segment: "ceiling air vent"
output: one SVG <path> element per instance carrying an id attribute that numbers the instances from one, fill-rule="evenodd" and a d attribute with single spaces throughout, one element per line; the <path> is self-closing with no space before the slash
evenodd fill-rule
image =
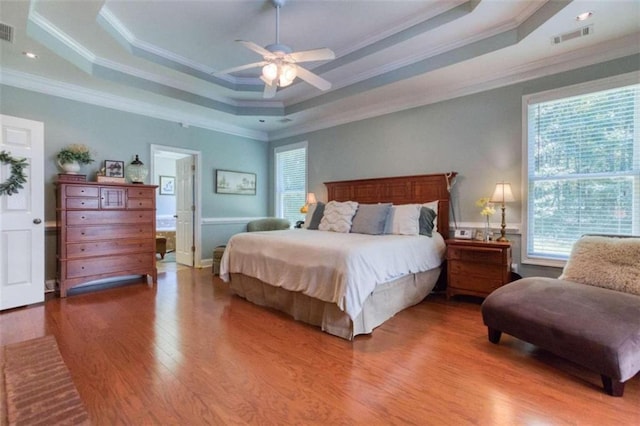
<path id="1" fill-rule="evenodd" d="M 0 40 L 3 40 L 9 42 L 13 42 L 13 32 L 14 28 L 9 25 L 0 22 Z"/>
<path id="2" fill-rule="evenodd" d="M 593 25 L 589 25 L 578 29 L 574 31 L 566 33 L 552 37 L 552 44 L 559 44 L 566 41 L 585 36 L 593 34 Z"/>

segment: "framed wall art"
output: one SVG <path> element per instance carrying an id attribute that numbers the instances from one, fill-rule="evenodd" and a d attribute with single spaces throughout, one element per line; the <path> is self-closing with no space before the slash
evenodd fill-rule
<path id="1" fill-rule="evenodd" d="M 256 195 L 256 174 L 254 173 L 223 170 L 218 169 L 216 172 L 215 183 L 216 193 L 225 194 L 250 195 Z"/>
<path id="2" fill-rule="evenodd" d="M 175 195 L 175 177 L 171 176 L 167 176 L 159 175 L 159 191 L 160 195 Z"/>

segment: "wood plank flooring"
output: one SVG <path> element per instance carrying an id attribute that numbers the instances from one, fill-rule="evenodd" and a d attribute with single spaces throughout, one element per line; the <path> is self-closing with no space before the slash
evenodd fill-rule
<path id="1" fill-rule="evenodd" d="M 506 335 L 498 346 L 488 343 L 477 300 L 460 298 L 447 301 L 442 296 L 429 296 L 424 302 L 399 314 L 367 336 L 361 336 L 351 343 L 231 295 L 225 285 L 207 269 L 161 272 L 157 286 L 138 283 L 79 294 L 0 314 L 0 346 L 49 334 L 53 334 L 94 425 L 161 424 L 189 425 L 210 424 L 381 424 L 578 425 L 640 424 L 640 375 L 627 382 L 624 398 L 614 398 L 603 393 L 598 375 Z"/>

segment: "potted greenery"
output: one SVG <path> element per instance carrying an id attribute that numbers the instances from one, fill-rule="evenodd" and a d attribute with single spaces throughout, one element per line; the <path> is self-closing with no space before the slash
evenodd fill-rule
<path id="1" fill-rule="evenodd" d="M 60 151 L 57 155 L 57 160 L 58 164 L 66 173 L 73 174 L 79 172 L 81 164 L 88 164 L 94 161 L 88 147 L 83 144 L 71 144 Z"/>

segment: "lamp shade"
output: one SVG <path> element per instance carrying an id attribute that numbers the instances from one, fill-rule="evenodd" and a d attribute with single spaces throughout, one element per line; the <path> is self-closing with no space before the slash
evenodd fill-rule
<path id="1" fill-rule="evenodd" d="M 314 193 L 309 193 L 307 194 L 306 203 L 308 204 L 312 204 L 317 203 L 317 201 L 316 197 Z"/>
<path id="2" fill-rule="evenodd" d="M 307 213 L 309 205 L 317 203 L 317 201 L 314 193 L 307 193 L 306 202 L 301 208 L 300 211 L 302 213 Z"/>
<path id="3" fill-rule="evenodd" d="M 490 202 L 497 203 L 502 203 L 511 202 L 515 201 L 512 191 L 510 183 L 506 183 L 502 182 L 503 183 L 497 183 L 493 194 L 491 197 Z"/>

